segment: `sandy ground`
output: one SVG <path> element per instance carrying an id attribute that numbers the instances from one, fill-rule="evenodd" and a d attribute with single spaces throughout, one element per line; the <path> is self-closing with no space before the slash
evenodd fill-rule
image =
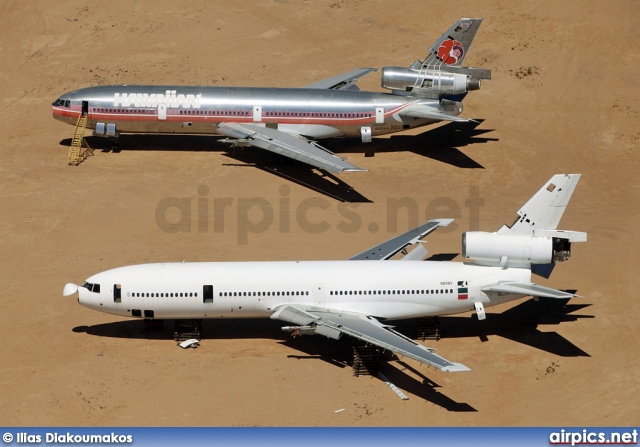
<path id="1" fill-rule="evenodd" d="M 32 1 L 0 1 L 0 210 L 0 314 L 2 318 L 0 418 L 3 425 L 195 425 L 210 426 L 299 425 L 481 426 L 486 425 L 634 425 L 640 420 L 638 347 L 640 227 L 638 165 L 640 90 L 636 87 L 640 52 L 639 5 L 633 1 L 516 2 L 290 1 L 238 2 Z M 460 253 L 460 233 L 469 229 L 496 230 L 502 223 L 511 223 L 519 206 L 553 174 L 567 172 L 584 174 L 560 227 L 589 233 L 589 242 L 575 245 L 572 258 L 540 284 L 576 290 L 585 298 L 574 299 L 566 308 L 543 312 L 528 300 L 491 309 L 485 323 L 465 315 L 442 318 L 444 338 L 431 344 L 444 356 L 474 368 L 470 373 L 446 374 L 408 360 L 385 363 L 381 370 L 411 398 L 402 402 L 379 379 L 351 377 L 349 345 L 318 338 L 288 339 L 276 323 L 265 321 L 207 321 L 201 348 L 184 351 L 171 340 L 171 328 L 145 335 L 140 321 L 129 321 L 88 310 L 61 295 L 63 285 L 119 265 L 161 261 L 345 259 L 394 235 L 426 217 L 457 217 L 455 228 L 429 236 L 431 253 Z M 274 158 L 250 151 L 231 152 L 214 138 L 123 137 L 120 152 L 101 150 L 79 167 L 67 167 L 68 144 L 74 128 L 52 120 L 49 104 L 64 92 L 96 84 L 129 83 L 197 84 L 298 87 L 360 66 L 409 65 L 460 16 L 486 17 L 466 64 L 493 69 L 493 79 L 466 99 L 464 115 L 482 121 L 476 126 L 437 126 L 377 140 L 368 147 L 356 142 L 331 141 L 326 144 L 369 172 L 339 176 L 339 181 L 323 178 L 303 166 L 274 168 L 297 178 L 297 183 L 268 172 Z M 274 221 L 251 233 L 237 204 L 258 196 L 274 208 Z M 166 197 L 182 198 L 191 205 L 191 219 L 171 227 L 155 213 Z M 309 214 L 312 222 L 327 221 L 327 230 L 313 234 L 296 221 L 296 210 L 307 204 L 323 205 Z M 401 197 L 417 206 L 417 216 L 400 213 L 396 227 L 389 203 Z M 477 220 L 466 203 L 476 191 L 483 202 Z M 225 215 L 213 215 L 215 199 L 233 198 Z M 259 223 L 262 211 L 253 208 L 248 218 Z M 359 222 L 345 222 L 344 211 L 357 214 Z M 378 73 L 362 84 L 378 86 Z"/>

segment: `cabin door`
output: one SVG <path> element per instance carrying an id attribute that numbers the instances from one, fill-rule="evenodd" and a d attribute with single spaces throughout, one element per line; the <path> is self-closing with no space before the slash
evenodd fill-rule
<path id="1" fill-rule="evenodd" d="M 376 124 L 383 124 L 385 120 L 384 113 L 384 108 L 380 107 L 376 107 L 375 112 L 375 120 Z"/>
<path id="2" fill-rule="evenodd" d="M 166 103 L 161 103 L 163 104 L 158 104 L 158 120 L 166 120 L 167 114 L 167 107 Z"/>
<path id="3" fill-rule="evenodd" d="M 256 122 L 261 122 L 262 120 L 262 107 L 260 106 L 254 106 L 253 109 L 253 121 Z"/>
<path id="4" fill-rule="evenodd" d="M 314 292 L 313 290 L 314 298 L 314 302 L 317 304 L 324 303 L 325 299 L 325 297 L 324 284 L 319 283 L 314 285 Z"/>

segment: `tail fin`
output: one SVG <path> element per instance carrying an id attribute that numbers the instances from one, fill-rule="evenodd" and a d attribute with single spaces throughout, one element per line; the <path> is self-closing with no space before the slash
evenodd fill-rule
<path id="1" fill-rule="evenodd" d="M 540 276 L 549 277 L 555 264 L 568 260 L 571 255 L 571 242 L 586 242 L 587 234 L 583 232 L 558 230 L 556 229 L 580 177 L 580 174 L 563 174 L 553 176 L 518 212 L 518 217 L 511 227 L 504 225 L 496 233 L 489 233 L 476 231 L 463 233 L 463 258 L 474 260 L 477 265 L 523 268 L 528 268 Z"/>
<path id="2" fill-rule="evenodd" d="M 519 215 L 511 227 L 504 225 L 497 233 L 503 235 L 526 235 L 533 236 L 541 230 L 556 230 L 559 222 L 563 214 L 577 184 L 580 178 L 581 174 L 559 174 L 554 176 L 516 213 Z"/>
<path id="3" fill-rule="evenodd" d="M 429 52 L 421 67 L 431 69 L 443 65 L 458 67 L 462 66 L 462 64 L 483 20 L 482 18 L 461 18 L 442 36 L 430 47 Z"/>

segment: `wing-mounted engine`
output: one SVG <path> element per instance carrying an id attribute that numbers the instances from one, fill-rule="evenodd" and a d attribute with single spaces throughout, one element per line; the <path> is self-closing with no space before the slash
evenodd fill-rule
<path id="1" fill-rule="evenodd" d="M 496 233 L 480 232 L 465 232 L 462 237 L 462 254 L 465 259 L 472 260 L 477 264 L 482 265 L 508 267 L 521 267 L 528 268 L 534 265 L 540 265 L 555 264 L 568 260 L 571 255 L 571 243 L 586 241 L 586 233 L 554 230 L 545 230 L 542 235 L 529 236 L 525 235 L 504 235 Z"/>

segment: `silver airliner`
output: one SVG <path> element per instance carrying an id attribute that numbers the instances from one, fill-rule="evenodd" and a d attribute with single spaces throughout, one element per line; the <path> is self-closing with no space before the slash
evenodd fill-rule
<path id="1" fill-rule="evenodd" d="M 391 92 L 363 92 L 355 84 L 360 78 L 379 69 L 362 68 L 299 88 L 268 88 L 193 86 L 114 85 L 84 88 L 61 95 L 52 105 L 53 118 L 75 125 L 82 116 L 87 117 L 87 128 L 92 129 L 94 135 L 116 139 L 120 133 L 189 134 L 219 134 L 229 137 L 226 141 L 236 145 L 262 148 L 334 173 L 345 171 L 363 171 L 319 145 L 314 140 L 337 137 L 360 138 L 363 143 L 370 142 L 373 136 L 393 133 L 442 121 L 470 121 L 459 116 L 462 111 L 462 100 L 468 92 L 479 89 L 481 80 L 491 78 L 490 70 L 461 66 L 483 20 L 479 18 L 461 18 L 432 45 L 424 62 L 418 60 L 409 67 L 384 67 L 381 71 L 381 85 Z"/>

